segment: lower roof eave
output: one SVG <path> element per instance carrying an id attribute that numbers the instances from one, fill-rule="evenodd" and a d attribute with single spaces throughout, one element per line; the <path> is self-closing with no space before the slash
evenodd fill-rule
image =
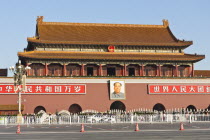
<path id="1" fill-rule="evenodd" d="M 96 62 L 121 62 L 125 63 L 125 62 L 142 63 L 148 63 L 146 62 L 151 63 L 151 62 L 154 63 L 196 63 L 204 59 L 194 60 L 130 60 L 124 59 L 120 60 L 116 59 L 52 59 L 54 58 L 50 59 L 38 59 L 23 57 L 19 57 L 19 59 L 27 62 L 28 61 L 37 61 L 41 62 L 41 61 L 45 62 L 43 61 L 49 61 L 47 62 L 51 61 L 64 62 L 88 62 L 88 61 L 92 63 L 93 61 Z"/>

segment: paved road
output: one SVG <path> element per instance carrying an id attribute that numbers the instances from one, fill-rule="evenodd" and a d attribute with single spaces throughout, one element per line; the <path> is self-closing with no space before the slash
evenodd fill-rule
<path id="1" fill-rule="evenodd" d="M 7 125 L 9 126 L 0 126 L 0 140 L 38 140 L 36 139 L 45 140 L 80 140 L 78 139 L 85 140 L 125 140 L 147 139 L 156 140 L 174 140 L 172 139 L 181 140 L 186 139 L 193 140 L 210 140 L 210 123 L 191 123 L 193 124 L 185 123 L 184 126 L 184 130 L 182 131 L 179 130 L 180 126 L 179 122 L 174 124 L 139 124 L 140 131 L 136 132 L 134 131 L 136 126 L 135 124 L 108 124 L 94 125 L 88 124 L 90 125 L 85 125 L 85 132 L 80 132 L 81 128 L 81 125 L 39 125 L 21 126 L 21 134 L 16 134 L 17 126 Z"/>

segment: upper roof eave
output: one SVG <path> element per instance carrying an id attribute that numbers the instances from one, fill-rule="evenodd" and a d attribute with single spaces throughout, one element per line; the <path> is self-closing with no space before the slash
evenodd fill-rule
<path id="1" fill-rule="evenodd" d="M 194 43 L 191 41 L 179 41 L 176 43 L 150 43 L 134 42 L 97 42 L 91 41 L 93 42 L 83 41 L 54 41 L 44 40 L 40 40 L 36 38 L 27 38 L 28 42 L 31 42 L 45 44 L 81 44 L 86 45 L 84 44 L 91 45 L 89 44 L 94 45 L 128 45 L 145 46 L 169 46 L 186 47 L 191 45 Z"/>

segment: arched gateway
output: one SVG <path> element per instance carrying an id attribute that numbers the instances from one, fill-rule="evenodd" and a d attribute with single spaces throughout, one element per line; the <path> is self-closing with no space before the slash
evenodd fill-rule
<path id="1" fill-rule="evenodd" d="M 121 110 L 125 111 L 126 109 L 125 105 L 123 105 L 125 104 L 120 101 L 116 101 L 112 103 L 110 107 L 110 110 L 115 110 L 113 109 Z"/>
<path id="2" fill-rule="evenodd" d="M 197 111 L 196 107 L 194 105 L 190 105 L 188 106 L 187 106 L 186 110 L 189 111 Z"/>
<path id="3" fill-rule="evenodd" d="M 208 111 L 210 110 L 210 105 L 207 107 Z"/>
<path id="4" fill-rule="evenodd" d="M 69 108 L 69 112 L 72 113 L 77 113 L 82 112 L 82 109 L 80 105 L 76 104 L 72 104 Z"/>
<path id="5" fill-rule="evenodd" d="M 46 109 L 42 106 L 37 106 L 34 110 L 35 115 L 36 114 L 41 110 L 42 110 L 46 112 Z"/>
<path id="6" fill-rule="evenodd" d="M 159 103 L 155 104 L 155 106 L 153 107 L 153 111 L 164 111 L 165 109 L 164 105 L 163 105 Z"/>

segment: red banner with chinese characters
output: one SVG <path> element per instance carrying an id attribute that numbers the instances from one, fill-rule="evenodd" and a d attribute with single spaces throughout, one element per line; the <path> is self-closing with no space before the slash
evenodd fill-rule
<path id="1" fill-rule="evenodd" d="M 172 85 L 162 84 L 164 85 L 158 84 L 149 84 L 148 86 L 149 94 L 210 94 L 210 85 Z"/>
<path id="2" fill-rule="evenodd" d="M 21 93 L 24 94 L 86 94 L 86 85 L 84 84 L 55 84 L 57 85 L 51 84 L 42 85 L 36 84 L 28 84 L 26 87 L 26 91 Z M 0 94 L 15 94 L 14 87 L 14 85 L 10 84 L 5 85 L 1 84 L 0 85 Z"/>

